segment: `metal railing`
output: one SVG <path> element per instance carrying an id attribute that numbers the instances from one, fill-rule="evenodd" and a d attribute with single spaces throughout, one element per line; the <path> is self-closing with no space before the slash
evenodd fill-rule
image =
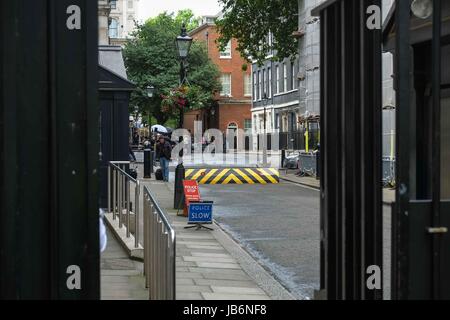
<path id="1" fill-rule="evenodd" d="M 146 282 L 146 286 L 149 288 L 150 300 L 175 300 L 176 294 L 176 240 L 175 231 L 164 213 L 149 190 L 145 186 L 144 191 L 144 271 Z"/>
<path id="2" fill-rule="evenodd" d="M 309 153 L 301 152 L 299 155 L 299 162 L 298 167 L 299 165 L 299 171 L 300 171 L 302 175 L 309 176 L 313 176 L 313 177 L 317 175 L 317 161 L 316 154 L 311 152 Z"/>
<path id="3" fill-rule="evenodd" d="M 139 181 L 130 176 L 126 171 L 126 167 L 130 165 L 130 162 L 122 161 L 110 162 L 108 170 L 108 212 L 113 213 L 113 220 L 119 219 L 119 227 L 123 228 L 125 225 L 127 238 L 130 238 L 132 233 L 131 230 L 132 225 L 134 226 L 135 249 L 139 247 L 139 228 L 140 212 L 139 214 L 140 185 Z M 131 196 L 132 184 L 134 187 L 134 208 L 132 208 Z M 131 224 L 131 213 L 134 213 L 134 223 Z"/>

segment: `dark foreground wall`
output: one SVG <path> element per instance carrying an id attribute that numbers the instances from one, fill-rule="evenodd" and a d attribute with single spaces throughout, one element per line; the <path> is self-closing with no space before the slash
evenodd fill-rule
<path id="1" fill-rule="evenodd" d="M 99 261 L 98 202 L 97 185 L 99 144 L 98 139 L 97 68 L 97 2 L 90 0 L 46 0 L 22 1 L 0 1 L 0 229 L 0 298 L 23 299 L 95 299 L 99 297 Z"/>

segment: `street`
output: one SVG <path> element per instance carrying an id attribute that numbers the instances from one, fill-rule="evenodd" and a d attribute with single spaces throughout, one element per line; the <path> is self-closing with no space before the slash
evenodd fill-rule
<path id="1" fill-rule="evenodd" d="M 204 185 L 200 187 L 202 199 L 214 201 L 214 214 L 216 221 L 260 263 L 270 272 L 292 293 L 299 299 L 312 299 L 315 290 L 319 289 L 320 263 L 319 251 L 320 247 L 320 232 L 319 191 L 286 182 L 282 182 L 278 185 Z"/>

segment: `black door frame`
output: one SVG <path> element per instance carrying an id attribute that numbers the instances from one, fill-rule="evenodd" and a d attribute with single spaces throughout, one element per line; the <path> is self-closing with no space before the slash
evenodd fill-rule
<path id="1" fill-rule="evenodd" d="M 98 62 L 98 26 L 97 1 L 87 0 L 36 0 L 32 1 L 0 1 L 0 37 L 2 45 L 0 52 L 0 245 L 0 299 L 100 299 L 98 183 L 98 171 L 99 149 L 97 88 Z M 2 50 L 6 44 L 9 50 Z M 77 285 L 80 279 L 81 287 Z"/>

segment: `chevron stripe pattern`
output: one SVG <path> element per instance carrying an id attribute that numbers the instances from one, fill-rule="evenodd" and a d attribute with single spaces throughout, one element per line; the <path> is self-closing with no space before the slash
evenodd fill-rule
<path id="1" fill-rule="evenodd" d="M 213 184 L 211 185 L 220 184 L 278 184 L 280 181 L 280 174 L 278 170 L 273 168 L 230 168 L 226 169 L 186 169 L 185 178 L 187 180 L 195 180 L 200 184 Z"/>

